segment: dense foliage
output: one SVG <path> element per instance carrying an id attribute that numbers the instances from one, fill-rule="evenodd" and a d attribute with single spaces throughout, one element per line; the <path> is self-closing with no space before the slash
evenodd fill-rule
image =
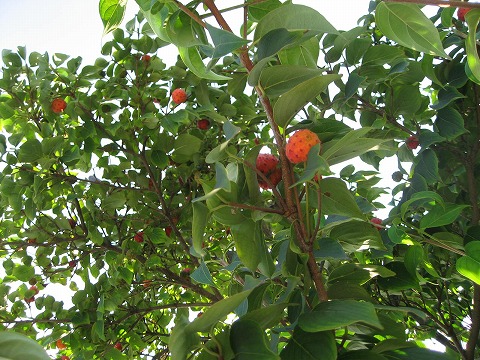
<path id="1" fill-rule="evenodd" d="M 480 17 L 480 10 L 468 11 L 463 22 L 452 8 L 442 8 L 429 20 L 418 5 L 373 1 L 356 28 L 339 32 L 317 10 L 279 0 L 236 2 L 206 0 L 189 2 L 137 0 L 141 12 L 121 29 L 125 0 L 100 0 L 100 15 L 113 39 L 103 44 L 102 56 L 91 66 L 62 54 L 4 50 L 0 94 L 0 210 L 0 254 L 3 275 L 0 281 L 0 329 L 27 334 L 46 348 L 58 349 L 63 359 L 344 359 L 472 359 L 480 357 L 480 212 L 478 204 L 480 132 L 480 68 L 475 31 Z M 285 149 L 288 139 L 299 129 L 310 129 L 321 141 L 312 140 L 307 162 L 291 163 Z M 376 210 L 386 207 L 378 199 L 389 190 L 377 186 L 383 176 L 399 183 L 392 189 L 389 218 L 378 220 Z M 168 43 L 177 47 L 180 55 L 175 66 L 167 67 L 161 59 Z M 231 29 L 223 16 L 228 10 L 245 19 L 240 29 Z M 387 158 L 399 166 L 393 174 L 378 173 L 380 161 Z M 445 354 L 430 350 L 422 341 L 434 338 L 446 347 Z M 1 332 L 2 339 L 30 346 L 26 340 Z M 56 283 L 67 289 L 59 295 L 50 290 Z M 65 294 L 72 294 L 73 307 L 64 306 Z M 8 352 L 1 346 L 0 356 L 16 358 Z M 303 138 L 288 153 L 299 151 Z"/>

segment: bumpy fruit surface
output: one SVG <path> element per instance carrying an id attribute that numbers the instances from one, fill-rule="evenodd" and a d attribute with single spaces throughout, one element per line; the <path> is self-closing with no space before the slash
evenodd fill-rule
<path id="1" fill-rule="evenodd" d="M 210 126 L 210 121 L 207 119 L 201 119 L 197 121 L 197 128 L 201 130 L 208 130 Z"/>
<path id="2" fill-rule="evenodd" d="M 470 11 L 472 9 L 470 8 L 458 8 L 457 12 L 457 16 L 459 20 L 463 22 L 465 21 L 465 17 L 466 13 Z"/>
<path id="3" fill-rule="evenodd" d="M 141 243 L 144 241 L 144 235 L 143 231 L 142 231 L 135 234 L 134 239 L 136 242 Z"/>
<path id="4" fill-rule="evenodd" d="M 118 343 L 115 343 L 114 348 L 116 348 L 116 349 L 121 351 L 123 347 L 121 343 L 120 342 L 116 342 Z"/>
<path id="5" fill-rule="evenodd" d="M 53 112 L 58 114 L 63 112 L 67 106 L 67 104 L 64 99 L 59 98 L 57 98 L 53 100 L 51 104 L 51 108 Z"/>
<path id="6" fill-rule="evenodd" d="M 171 96 L 174 103 L 179 104 L 184 103 L 187 99 L 187 95 L 184 89 L 176 89 L 172 92 Z"/>
<path id="7" fill-rule="evenodd" d="M 266 176 L 274 187 L 281 181 L 282 177 L 282 172 L 279 166 L 279 161 L 277 157 L 271 154 L 259 154 L 256 161 L 256 167 L 261 173 Z M 269 189 L 270 187 L 268 183 L 259 177 L 258 178 L 258 182 L 260 187 L 264 189 Z"/>
<path id="8" fill-rule="evenodd" d="M 62 339 L 58 339 L 56 342 L 56 345 L 59 350 L 63 350 L 67 348 L 67 346 L 63 343 Z"/>
<path id="9" fill-rule="evenodd" d="M 411 149 L 412 150 L 416 149 L 419 145 L 420 144 L 419 139 L 417 136 L 413 135 L 406 140 L 406 144 L 407 148 Z"/>
<path id="10" fill-rule="evenodd" d="M 317 134 L 307 129 L 303 129 L 295 132 L 289 139 L 286 145 L 286 154 L 289 161 L 295 164 L 300 163 L 307 161 L 309 151 L 315 145 L 320 143 L 320 139 L 318 138 Z"/>

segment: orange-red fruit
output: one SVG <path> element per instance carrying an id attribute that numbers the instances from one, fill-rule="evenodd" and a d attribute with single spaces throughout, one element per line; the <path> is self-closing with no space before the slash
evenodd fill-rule
<path id="1" fill-rule="evenodd" d="M 145 280 L 142 282 L 142 286 L 145 288 L 147 288 L 151 286 L 151 282 L 153 281 L 150 280 Z"/>
<path id="2" fill-rule="evenodd" d="M 53 112 L 58 114 L 59 113 L 63 112 L 67 106 L 67 104 L 64 99 L 59 98 L 57 98 L 53 100 L 51 104 L 51 108 Z"/>
<path id="3" fill-rule="evenodd" d="M 122 344 L 120 342 L 116 342 L 114 346 L 114 348 L 115 348 L 121 351 L 123 348 Z"/>
<path id="4" fill-rule="evenodd" d="M 463 22 L 465 21 L 465 17 L 466 13 L 470 11 L 472 9 L 470 8 L 458 8 L 457 12 L 457 16 L 459 20 Z"/>
<path id="5" fill-rule="evenodd" d="M 197 128 L 201 130 L 208 130 L 210 126 L 210 121 L 207 119 L 201 119 L 197 121 Z"/>
<path id="6" fill-rule="evenodd" d="M 136 234 L 135 233 L 134 239 L 136 242 L 141 243 L 144 241 L 144 235 L 143 231 L 141 231 Z"/>
<path id="7" fill-rule="evenodd" d="M 67 348 L 67 346 L 63 343 L 62 339 L 58 339 L 56 342 L 56 345 L 59 350 L 63 350 Z"/>
<path id="8" fill-rule="evenodd" d="M 413 135 L 406 140 L 406 144 L 407 148 L 411 149 L 412 150 L 416 149 L 419 145 L 419 139 L 417 136 Z"/>
<path id="9" fill-rule="evenodd" d="M 307 161 L 309 151 L 315 145 L 320 143 L 320 139 L 318 138 L 317 134 L 307 129 L 303 129 L 295 132 L 289 139 L 286 145 L 286 154 L 289 161 L 295 164 Z"/>
<path id="10" fill-rule="evenodd" d="M 381 227 L 383 221 L 380 218 L 374 217 L 369 221 L 379 230 L 382 229 L 382 225 Z"/>
<path id="11" fill-rule="evenodd" d="M 179 104 L 184 103 L 187 99 L 187 95 L 184 89 L 176 89 L 172 92 L 171 96 L 174 103 Z"/>
<path id="12" fill-rule="evenodd" d="M 277 157 L 271 154 L 259 154 L 256 160 L 256 167 L 261 173 L 266 176 L 274 187 L 281 181 L 282 177 L 282 172 L 279 166 L 279 161 Z M 264 189 L 269 189 L 270 187 L 268 183 L 258 176 L 258 182 L 260 187 Z"/>
<path id="13" fill-rule="evenodd" d="M 70 360 L 70 357 L 65 355 L 62 355 L 61 358 L 61 360 Z"/>
<path id="14" fill-rule="evenodd" d="M 165 229 L 165 232 L 168 237 L 170 237 L 170 236 L 172 232 L 172 228 L 171 226 L 167 226 Z"/>
<path id="15" fill-rule="evenodd" d="M 141 60 L 147 63 L 150 61 L 151 57 L 150 55 L 143 55 L 141 58 Z"/>

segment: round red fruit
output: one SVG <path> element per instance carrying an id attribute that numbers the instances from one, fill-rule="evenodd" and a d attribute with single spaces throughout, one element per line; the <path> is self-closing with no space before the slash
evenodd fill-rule
<path id="1" fill-rule="evenodd" d="M 197 121 L 197 128 L 201 130 L 208 130 L 210 127 L 210 121 L 207 119 L 201 119 Z"/>
<path id="2" fill-rule="evenodd" d="M 151 56 L 146 54 L 142 56 L 141 59 L 143 61 L 146 63 L 147 63 L 151 60 Z"/>
<path id="3" fill-rule="evenodd" d="M 144 240 L 144 235 L 143 231 L 139 231 L 141 232 L 136 233 L 134 237 L 134 240 L 139 243 L 142 243 Z"/>
<path id="4" fill-rule="evenodd" d="M 270 182 L 271 186 L 259 176 L 257 178 L 260 187 L 264 189 L 268 189 L 277 185 L 281 181 L 282 177 L 282 171 L 279 165 L 279 161 L 277 157 L 271 154 L 259 154 L 256 160 L 256 166 L 257 170 L 261 172 Z"/>
<path id="5" fill-rule="evenodd" d="M 77 262 L 78 261 L 72 260 L 68 262 L 68 264 L 70 268 L 74 268 L 76 266 Z"/>
<path id="6" fill-rule="evenodd" d="M 303 129 L 295 132 L 289 139 L 286 145 L 286 153 L 288 160 L 294 164 L 301 163 L 307 161 L 308 155 L 311 148 L 317 144 L 320 144 L 320 140 L 317 135 L 317 134 L 307 129 Z"/>
<path id="7" fill-rule="evenodd" d="M 123 348 L 122 344 L 120 342 L 116 342 L 114 346 L 114 348 L 121 351 Z"/>
<path id="8" fill-rule="evenodd" d="M 383 221 L 380 218 L 374 217 L 369 221 L 379 230 L 383 228 L 382 225 L 381 227 Z"/>
<path id="9" fill-rule="evenodd" d="M 64 99 L 59 98 L 57 98 L 53 100 L 51 104 L 51 108 L 54 113 L 61 113 L 66 109 L 67 105 L 67 104 Z"/>
<path id="10" fill-rule="evenodd" d="M 458 8 L 457 12 L 457 16 L 459 20 L 463 22 L 465 21 L 465 17 L 466 13 L 467 13 L 472 9 L 470 8 Z"/>
<path id="11" fill-rule="evenodd" d="M 142 282 L 142 286 L 145 288 L 147 288 L 151 286 L 151 282 L 153 281 L 150 280 L 145 280 Z"/>
<path id="12" fill-rule="evenodd" d="M 74 229 L 75 228 L 77 224 L 75 220 L 73 219 L 69 219 L 68 221 L 71 228 L 72 229 Z"/>
<path id="13" fill-rule="evenodd" d="M 406 140 L 406 144 L 407 148 L 411 149 L 412 150 L 416 149 L 419 145 L 420 144 L 419 139 L 416 135 L 412 135 Z"/>
<path id="14" fill-rule="evenodd" d="M 172 228 L 171 226 L 168 226 L 165 228 L 165 232 L 168 237 L 170 237 L 173 229 Z"/>
<path id="15" fill-rule="evenodd" d="M 70 360 L 70 357 L 65 355 L 62 355 L 61 358 L 61 360 Z"/>
<path id="16" fill-rule="evenodd" d="M 182 89 L 176 89 L 172 92 L 171 96 L 174 103 L 179 104 L 184 103 L 187 99 L 187 93 Z"/>

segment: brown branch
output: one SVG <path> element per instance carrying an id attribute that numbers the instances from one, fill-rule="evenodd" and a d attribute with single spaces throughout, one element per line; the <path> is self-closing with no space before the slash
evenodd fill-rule
<path id="1" fill-rule="evenodd" d="M 177 0 L 174 0 L 175 3 L 179 8 L 181 10 L 201 26 L 205 28 L 206 26 L 206 25 L 198 15 L 193 12 L 187 7 L 181 3 Z"/>
<path id="2" fill-rule="evenodd" d="M 382 0 L 385 2 L 408 3 L 418 4 L 423 5 L 428 5 L 444 7 L 449 7 L 470 8 L 480 8 L 480 3 L 476 2 L 455 1 L 433 0 Z"/>

